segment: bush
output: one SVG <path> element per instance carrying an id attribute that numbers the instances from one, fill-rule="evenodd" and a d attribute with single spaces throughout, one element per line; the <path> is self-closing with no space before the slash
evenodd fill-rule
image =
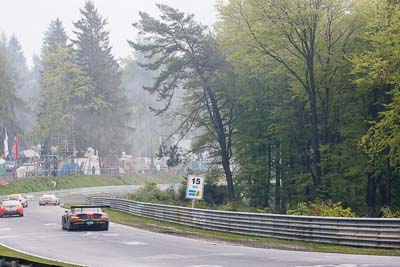
<path id="1" fill-rule="evenodd" d="M 382 207 L 381 210 L 382 217 L 387 218 L 400 218 L 400 211 L 393 211 L 389 208 L 391 207 Z"/>
<path id="2" fill-rule="evenodd" d="M 145 202 L 155 203 L 170 204 L 177 204 L 179 201 L 178 196 L 173 188 L 170 188 L 164 191 L 160 190 L 155 182 L 146 182 L 144 186 L 144 187 L 133 193 L 128 194 L 128 199 L 136 201 Z"/>
<path id="3" fill-rule="evenodd" d="M 207 204 L 212 206 L 221 205 L 225 204 L 227 201 L 227 187 L 225 183 L 220 183 L 221 177 L 219 173 L 217 172 L 211 172 L 206 175 L 204 189 L 204 200 Z"/>
<path id="4" fill-rule="evenodd" d="M 334 202 L 330 201 L 322 202 L 319 201 L 314 203 L 306 203 L 302 202 L 298 203 L 297 208 L 293 210 L 288 210 L 287 214 L 294 215 L 316 216 L 331 217 L 355 217 L 355 213 L 349 208 L 343 208 L 341 202 Z"/>
<path id="5" fill-rule="evenodd" d="M 222 205 L 226 203 L 227 195 L 227 189 L 225 184 L 219 184 L 219 178 L 218 174 L 212 173 L 208 173 L 205 178 L 204 191 L 203 200 L 196 202 L 196 207 L 200 207 L 204 208 L 217 206 L 218 205 Z M 187 177 L 182 181 L 178 191 L 178 196 L 179 200 L 183 203 L 188 203 L 186 197 Z"/>
<path id="6" fill-rule="evenodd" d="M 160 190 L 155 182 L 146 182 L 144 187 L 133 193 L 128 194 L 128 199 L 136 201 L 145 202 L 184 206 L 191 206 L 191 201 L 186 200 L 186 191 L 187 181 L 185 178 L 181 183 L 177 193 L 172 187 L 164 191 Z M 233 210 L 233 207 L 227 206 L 222 206 L 226 203 L 227 195 L 227 189 L 225 184 L 219 184 L 219 176 L 216 174 L 207 174 L 205 180 L 203 201 L 196 201 L 196 208 L 215 208 L 221 205 L 222 209 Z"/>

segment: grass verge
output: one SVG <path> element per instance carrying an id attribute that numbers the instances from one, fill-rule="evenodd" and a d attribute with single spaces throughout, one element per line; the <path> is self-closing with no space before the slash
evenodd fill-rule
<path id="1" fill-rule="evenodd" d="M 198 239 L 215 242 L 222 242 L 234 245 L 238 245 L 262 248 L 282 249 L 289 250 L 308 251 L 334 253 L 354 254 L 365 255 L 398 256 L 400 256 L 400 249 L 383 249 L 363 248 L 339 245 L 323 244 L 313 242 L 291 241 L 273 238 L 259 237 L 219 232 L 186 226 L 178 224 L 161 221 L 140 217 L 117 211 L 107 209 L 107 213 L 109 214 L 110 221 L 117 223 L 142 229 L 161 233 Z"/>
<path id="2" fill-rule="evenodd" d="M 141 174 L 130 176 L 120 176 L 116 177 L 108 176 L 91 176 L 87 175 L 83 176 L 44 177 L 25 179 L 12 180 L 8 186 L 0 186 L 0 195 L 4 195 L 16 193 L 23 193 L 44 191 L 75 188 L 90 187 L 103 186 L 122 185 L 143 184 L 147 181 L 153 181 L 157 183 L 174 183 L 181 182 L 182 178 L 176 174 L 168 173 L 159 173 L 155 174 Z M 53 184 L 54 180 L 57 183 L 55 188 Z"/>
<path id="3" fill-rule="evenodd" d="M 0 245 L 0 258 L 2 257 L 6 257 L 25 260 L 29 261 L 34 263 L 34 266 L 40 266 L 40 264 L 46 264 L 51 266 L 70 267 L 79 267 L 79 265 L 73 265 L 65 263 L 49 260 L 37 257 L 32 256 L 27 254 L 21 253 Z"/>

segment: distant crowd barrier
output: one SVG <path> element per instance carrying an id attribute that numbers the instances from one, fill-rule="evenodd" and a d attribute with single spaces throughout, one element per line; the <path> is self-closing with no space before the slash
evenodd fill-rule
<path id="1" fill-rule="evenodd" d="M 195 227 L 211 230 L 233 233 L 265 237 L 273 237 L 282 239 L 308 241 L 365 247 L 384 248 L 400 248 L 400 219 L 364 218 L 347 218 L 304 216 L 283 215 L 221 211 L 212 210 L 194 209 L 183 207 L 147 203 L 139 202 L 116 198 L 94 196 L 92 197 L 87 197 L 87 203 L 93 205 L 110 205 L 112 209 L 139 216 Z"/>

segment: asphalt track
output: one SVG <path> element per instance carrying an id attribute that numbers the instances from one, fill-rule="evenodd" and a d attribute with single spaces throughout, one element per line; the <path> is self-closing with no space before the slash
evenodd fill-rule
<path id="1" fill-rule="evenodd" d="M 36 201 L 31 200 L 29 207 L 25 209 L 25 217 L 0 218 L 0 243 L 21 251 L 39 256 L 87 266 L 122 267 L 130 266 L 145 267 L 165 266 L 170 267 L 248 267 L 257 266 L 330 267 L 364 267 L 383 266 L 400 267 L 400 257 L 391 257 L 337 254 L 261 249 L 227 245 L 227 244 L 208 242 L 150 232 L 117 224 L 111 224 L 108 232 L 69 232 L 61 230 L 60 221 L 64 211 L 61 207 L 47 206 L 39 207 Z"/>

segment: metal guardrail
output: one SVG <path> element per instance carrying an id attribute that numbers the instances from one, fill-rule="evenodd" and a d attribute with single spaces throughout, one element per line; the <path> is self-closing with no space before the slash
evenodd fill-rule
<path id="1" fill-rule="evenodd" d="M 282 239 L 308 241 L 365 247 L 384 248 L 400 248 L 400 219 L 364 218 L 348 218 L 326 217 L 283 215 L 221 211 L 196 209 L 189 208 L 157 204 L 146 203 L 114 198 L 94 196 L 92 197 L 87 197 L 88 204 L 99 205 L 110 205 L 112 209 L 139 216 L 195 227 L 211 230 L 264 237 L 273 237 Z"/>
<path id="2" fill-rule="evenodd" d="M 46 267 L 57 266 L 55 265 L 50 265 L 42 263 L 32 262 L 32 261 L 15 258 L 0 256 L 0 267 L 42 267 Z"/>

